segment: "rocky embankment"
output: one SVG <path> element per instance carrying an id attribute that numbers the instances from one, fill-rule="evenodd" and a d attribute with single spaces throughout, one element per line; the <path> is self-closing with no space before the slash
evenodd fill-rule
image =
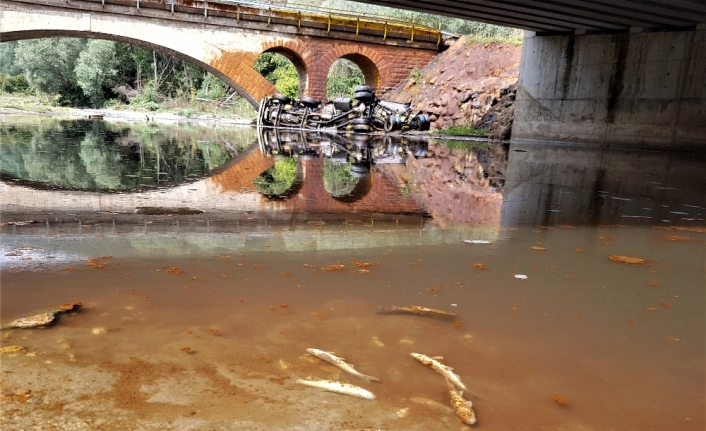
<path id="1" fill-rule="evenodd" d="M 512 120 L 515 86 L 518 78 L 521 52 L 521 46 L 501 43 L 472 43 L 462 37 L 426 67 L 417 72 L 413 72 L 407 82 L 383 97 L 399 102 L 412 102 L 412 107 L 428 112 L 432 121 L 432 130 L 444 129 L 452 125 L 463 126 L 472 126 L 489 130 L 493 138 L 509 138 Z"/>

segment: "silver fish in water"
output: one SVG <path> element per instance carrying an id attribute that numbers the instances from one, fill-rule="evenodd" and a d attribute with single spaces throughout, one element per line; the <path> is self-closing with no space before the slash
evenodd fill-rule
<path id="1" fill-rule="evenodd" d="M 376 381 L 380 381 L 376 377 L 365 375 L 355 370 L 353 366 L 345 361 L 345 359 L 337 356 L 331 352 L 329 352 L 313 348 L 309 348 L 305 350 L 310 354 L 318 358 L 330 363 L 343 370 L 351 374 L 361 378 L 369 382 Z"/>
<path id="2" fill-rule="evenodd" d="M 458 392 L 447 378 L 446 380 L 451 398 L 451 404 L 457 416 L 465 423 L 471 425 L 475 424 L 477 420 L 474 409 L 472 407 L 472 402 L 464 399 L 463 396 L 463 392 Z"/>
<path id="3" fill-rule="evenodd" d="M 409 305 L 404 307 L 399 307 L 392 305 L 394 306 L 380 307 L 379 314 L 411 314 L 421 316 L 444 318 L 455 318 L 456 314 L 440 310 L 413 305 Z"/>
<path id="4" fill-rule="evenodd" d="M 319 389 L 364 399 L 372 400 L 376 399 L 375 395 L 371 392 L 357 386 L 341 382 L 330 380 L 316 380 L 302 379 L 295 376 L 292 376 L 296 383 Z"/>
<path id="5" fill-rule="evenodd" d="M 440 357 L 435 357 L 433 358 L 426 355 L 421 354 L 417 353 L 411 353 L 411 356 L 416 359 L 420 362 L 430 367 L 441 374 L 449 381 L 457 387 L 462 390 L 468 390 L 465 386 L 461 381 L 459 376 L 452 372 L 453 368 L 452 368 L 438 361 L 444 358 Z"/>

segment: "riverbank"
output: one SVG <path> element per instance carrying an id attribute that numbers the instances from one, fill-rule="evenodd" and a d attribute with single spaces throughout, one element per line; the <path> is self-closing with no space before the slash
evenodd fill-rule
<path id="1" fill-rule="evenodd" d="M 254 117 L 238 116 L 227 110 L 212 112 L 206 112 L 193 109 L 188 111 L 184 114 L 184 110 L 160 111 L 155 112 L 135 110 L 76 108 L 52 105 L 49 98 L 31 95 L 11 94 L 0 94 L 0 116 L 13 115 L 30 115 L 59 116 L 73 118 L 87 118 L 91 116 L 102 115 L 104 119 L 117 121 L 166 122 L 195 122 L 243 125 L 254 125 Z"/>

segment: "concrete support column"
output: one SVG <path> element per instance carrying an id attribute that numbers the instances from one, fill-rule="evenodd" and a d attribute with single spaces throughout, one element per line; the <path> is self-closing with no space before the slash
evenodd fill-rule
<path id="1" fill-rule="evenodd" d="M 668 149 L 706 151 L 706 29 L 698 28 L 690 31 L 593 35 L 539 36 L 527 32 L 524 41 L 512 137 L 516 141 L 571 142 L 618 148 Z"/>

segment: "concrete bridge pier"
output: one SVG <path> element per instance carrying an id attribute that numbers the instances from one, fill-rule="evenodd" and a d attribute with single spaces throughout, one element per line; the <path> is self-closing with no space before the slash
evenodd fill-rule
<path id="1" fill-rule="evenodd" d="M 512 136 L 513 141 L 573 142 L 609 148 L 635 148 L 659 150 L 706 151 L 706 25 L 702 24 L 692 30 L 678 31 L 542 36 L 527 31 L 524 41 Z"/>

